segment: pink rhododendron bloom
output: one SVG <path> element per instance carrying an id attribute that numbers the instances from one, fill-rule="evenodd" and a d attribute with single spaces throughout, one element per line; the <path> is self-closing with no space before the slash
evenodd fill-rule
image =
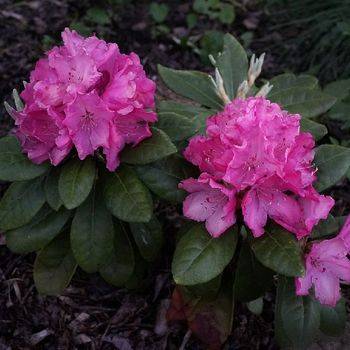
<path id="1" fill-rule="evenodd" d="M 220 186 L 223 193 L 225 189 L 233 192 L 242 210 L 244 220 L 247 226 L 251 229 L 254 236 L 258 237 L 264 234 L 264 228 L 269 218 L 296 235 L 298 239 L 309 235 L 315 225 L 322 219 L 327 218 L 329 212 L 334 205 L 334 201 L 331 197 L 318 194 L 312 185 L 316 179 L 315 170 L 312 164 L 315 144 L 311 134 L 300 132 L 300 115 L 290 115 L 287 111 L 282 110 L 278 104 L 272 103 L 264 97 L 251 97 L 247 99 L 236 99 L 227 105 L 223 111 L 207 119 L 206 136 L 197 136 L 191 139 L 189 144 L 184 153 L 185 157 Z M 204 221 L 208 218 L 193 215 L 192 208 L 199 206 L 192 193 L 184 203 L 184 215 L 198 221 Z M 193 192 L 188 186 L 184 186 L 185 180 L 180 186 L 189 192 Z M 223 231 L 208 230 L 212 234 L 216 236 Z M 230 214 L 233 223 L 235 215 L 233 210 Z M 227 215 L 226 222 L 230 221 Z"/>
<path id="2" fill-rule="evenodd" d="M 21 96 L 25 103 L 24 110 L 16 114 L 16 125 L 15 134 L 21 142 L 23 150 L 33 162 L 40 163 L 49 160 L 56 166 L 68 155 L 72 148 L 76 149 L 80 160 L 100 149 L 106 154 L 107 168 L 113 172 L 119 164 L 119 154 L 126 144 L 136 145 L 144 139 L 151 136 L 150 124 L 158 119 L 153 111 L 154 105 L 155 83 L 147 78 L 138 56 L 134 52 L 128 55 L 122 54 L 116 44 L 108 43 L 95 37 L 83 38 L 74 31 L 67 29 L 62 33 L 63 45 L 50 50 L 44 58 L 38 61 Z"/>
<path id="3" fill-rule="evenodd" d="M 235 223 L 235 208 L 236 204 L 235 195 L 235 191 L 217 183 L 210 175 L 203 173 L 198 180 L 192 178 L 185 180 L 180 184 L 180 188 L 182 188 L 191 194 L 185 199 L 183 208 L 184 213 L 187 217 L 197 221 L 205 221 L 207 230 L 213 237 L 217 237 L 227 230 L 231 226 Z"/>
<path id="4" fill-rule="evenodd" d="M 307 295 L 313 285 L 316 298 L 323 304 L 334 307 L 340 299 L 340 282 L 350 283 L 350 261 L 347 257 L 350 251 L 349 241 L 350 239 L 350 216 L 349 216 L 339 235 L 335 238 L 321 241 L 317 243 L 313 243 L 309 252 L 306 256 L 306 273 L 304 277 L 296 278 L 295 282 L 297 295 Z"/>

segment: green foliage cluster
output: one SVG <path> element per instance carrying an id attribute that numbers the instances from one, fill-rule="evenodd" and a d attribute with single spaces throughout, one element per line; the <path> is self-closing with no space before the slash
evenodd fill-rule
<path id="1" fill-rule="evenodd" d="M 291 348 L 306 349 L 320 332 L 330 335 L 340 334 L 345 326 L 345 307 L 344 300 L 340 301 L 335 309 L 321 306 L 313 296 L 299 297 L 295 295 L 294 277 L 303 275 L 305 271 L 303 257 L 304 242 L 296 240 L 294 236 L 277 225 L 269 224 L 263 237 L 253 239 L 252 235 L 239 225 L 217 238 L 210 237 L 202 225 L 193 224 L 182 233 L 176 248 L 172 266 L 173 279 L 178 284 L 186 303 L 198 305 L 198 297 L 202 306 L 206 304 L 215 309 L 215 314 L 224 316 L 227 325 L 232 317 L 231 308 L 222 311 L 222 290 L 226 291 L 226 300 L 231 300 L 230 305 L 234 305 L 234 300 L 246 302 L 248 308 L 258 314 L 263 308 L 263 298 L 267 290 L 277 283 L 276 322 L 276 339 L 282 347 Z M 329 114 L 342 100 L 336 90 L 343 82 L 327 86 L 325 90 L 321 89 L 316 78 L 310 75 L 296 75 L 287 73 L 276 76 L 269 81 L 274 86 L 267 97 L 291 113 L 299 113 L 302 117 L 302 129 L 311 133 L 319 143 L 316 149 L 315 165 L 318 169 L 318 181 L 316 186 L 319 191 L 327 190 L 345 176 L 350 167 L 350 149 L 346 145 L 326 144 L 328 130 L 321 122 L 329 110 Z M 166 85 L 176 93 L 196 103 L 196 105 L 164 100 L 158 104 L 159 125 L 167 130 L 169 122 L 163 120 L 171 117 L 174 125 L 187 125 L 182 129 L 178 128 L 185 137 L 203 132 L 206 116 L 222 110 L 223 103 L 218 96 L 215 81 L 207 74 L 196 71 L 175 70 L 159 65 L 159 74 Z M 248 60 L 245 51 L 233 36 L 227 34 L 224 38 L 224 51 L 218 57 L 214 66 L 221 74 L 225 89 L 230 98 L 234 98 L 241 82 L 247 78 Z M 331 217 L 317 226 L 312 234 L 312 239 L 317 239 L 337 233 L 342 218 Z M 194 314 L 201 314 L 204 309 L 193 306 L 188 322 L 195 322 L 201 317 L 196 318 Z M 224 340 L 230 332 L 230 327 L 217 328 Z M 342 87 L 343 98 L 349 93 Z M 228 285 L 221 281 L 233 280 Z M 255 93 L 256 89 L 250 91 L 247 95 Z M 197 329 L 198 323 L 192 328 Z"/>
<path id="2" fill-rule="evenodd" d="M 280 55 L 279 59 L 286 67 L 295 68 L 302 72 L 307 71 L 317 75 L 322 81 L 331 81 L 341 78 L 348 78 L 350 74 L 350 64 L 348 58 L 350 54 L 350 4 L 348 0 L 324 0 L 320 1 L 308 0 L 264 0 L 268 16 L 268 20 L 272 22 L 272 30 L 282 33 L 283 39 L 274 48 Z M 292 35 L 288 35 L 288 31 L 296 34 Z"/>

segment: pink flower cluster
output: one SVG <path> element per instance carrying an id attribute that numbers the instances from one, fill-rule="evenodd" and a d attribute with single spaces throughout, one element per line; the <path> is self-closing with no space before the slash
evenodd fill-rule
<path id="1" fill-rule="evenodd" d="M 146 77 L 138 56 L 134 53 L 127 55 L 121 54 L 116 44 L 108 44 L 94 36 L 85 39 L 67 28 L 62 34 L 63 46 L 55 47 L 47 53 L 47 57 L 39 60 L 31 74 L 30 80 L 21 95 L 25 103 L 25 108 L 15 116 L 16 127 L 15 132 L 29 158 L 37 164 L 49 159 L 54 166 L 61 162 L 69 153 L 74 146 L 77 150 L 79 158 L 83 159 L 101 147 L 106 157 L 107 168 L 113 172 L 119 164 L 119 153 L 127 143 L 135 145 L 152 134 L 148 125 L 158 119 L 153 111 L 154 105 L 155 83 Z"/>
<path id="2" fill-rule="evenodd" d="M 206 222 L 206 228 L 212 236 L 217 237 L 236 222 L 235 212 L 241 207 L 245 223 L 256 237 L 262 236 L 268 217 L 294 234 L 298 239 L 307 236 L 320 219 L 325 219 L 335 202 L 331 197 L 318 194 L 312 185 L 316 177 L 312 163 L 314 156 L 314 140 L 310 133 L 300 133 L 300 116 L 283 111 L 278 104 L 273 103 L 262 97 L 251 97 L 247 99 L 235 99 L 225 107 L 224 111 L 207 119 L 206 136 L 197 136 L 191 139 L 184 153 L 187 160 L 198 166 L 202 173 L 197 180 L 192 178 L 183 181 L 179 186 L 190 193 L 186 198 L 183 205 L 184 215 L 193 220 Z"/>
<path id="3" fill-rule="evenodd" d="M 316 298 L 323 304 L 334 307 L 341 297 L 339 282 L 345 282 L 350 283 L 350 262 L 347 256 L 350 252 L 350 216 L 349 216 L 338 236 L 332 239 L 322 241 L 318 243 L 313 243 L 309 252 L 306 256 L 306 273 L 304 277 L 296 278 L 296 291 L 297 295 L 305 295 L 309 294 L 309 289 L 314 285 L 315 294 Z"/>

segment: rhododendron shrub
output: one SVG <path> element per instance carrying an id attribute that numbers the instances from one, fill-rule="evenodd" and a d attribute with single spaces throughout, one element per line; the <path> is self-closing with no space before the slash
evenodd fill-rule
<path id="1" fill-rule="evenodd" d="M 0 231 L 5 232 L 6 242 L 11 250 L 17 253 L 37 252 L 34 270 L 34 279 L 39 292 L 46 294 L 60 294 L 68 284 L 77 266 L 88 272 L 99 272 L 106 281 L 118 286 L 135 285 L 134 271 L 137 265 L 145 266 L 156 258 L 162 243 L 162 226 L 153 213 L 153 197 L 158 195 L 156 186 L 145 177 L 149 172 L 149 167 L 164 166 L 170 175 L 170 166 L 186 169 L 174 154 L 177 149 L 165 132 L 154 126 L 157 117 L 154 106 L 155 83 L 147 77 L 139 58 L 135 53 L 125 54 L 120 52 L 117 44 L 104 42 L 95 36 L 84 38 L 74 31 L 67 29 L 62 33 L 63 44 L 51 49 L 37 63 L 20 95 L 14 90 L 15 109 L 5 102 L 6 108 L 14 120 L 14 127 L 10 135 L 0 139 L 0 180 L 12 182 L 0 202 Z M 179 200 L 178 191 L 168 195 L 170 200 Z"/>
<path id="2" fill-rule="evenodd" d="M 276 338 L 282 347 L 306 348 L 320 331 L 332 335 L 334 327 L 327 327 L 335 317 L 344 320 L 345 307 L 341 298 L 340 283 L 350 283 L 349 240 L 349 218 L 339 234 L 341 218 L 335 218 L 330 213 L 336 201 L 329 195 L 321 193 L 343 178 L 350 166 L 350 148 L 328 143 L 327 128 L 319 122 L 323 114 L 329 110 L 336 101 L 334 97 L 321 91 L 316 78 L 308 75 L 281 74 L 261 86 L 258 79 L 262 69 L 264 54 L 257 59 L 253 55 L 249 63 L 243 48 L 232 36 L 226 34 L 223 51 L 216 60 L 210 57 L 215 69 L 215 77 L 200 72 L 175 70 L 159 65 L 159 72 L 164 82 L 171 90 L 197 103 L 188 104 L 164 100 L 158 104 L 159 127 L 170 134 L 170 115 L 173 125 L 178 125 L 178 133 L 172 137 L 178 144 L 185 159 L 197 168 L 198 173 L 179 182 L 178 187 L 184 191 L 183 214 L 189 221 L 177 244 L 172 265 L 172 274 L 177 285 L 168 314 L 169 320 L 185 320 L 192 331 L 210 348 L 219 348 L 231 331 L 233 305 L 235 301 L 245 302 L 250 310 L 257 313 L 257 304 L 262 311 L 264 294 L 277 283 L 276 310 Z M 345 321 L 335 326 L 340 332 Z"/>

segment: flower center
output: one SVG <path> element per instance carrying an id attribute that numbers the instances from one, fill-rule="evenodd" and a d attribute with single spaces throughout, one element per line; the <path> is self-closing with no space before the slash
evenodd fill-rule
<path id="1" fill-rule="evenodd" d="M 81 128 L 84 130 L 89 130 L 93 129 L 96 125 L 96 122 L 94 118 L 94 114 L 91 112 L 86 110 L 84 115 L 81 118 Z"/>

